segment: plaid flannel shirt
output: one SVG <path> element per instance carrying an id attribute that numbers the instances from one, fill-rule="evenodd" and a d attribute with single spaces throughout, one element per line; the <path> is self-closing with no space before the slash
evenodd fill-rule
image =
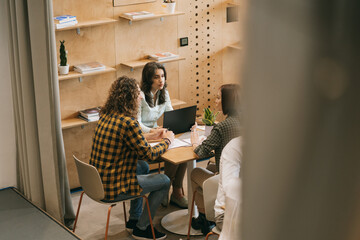
<path id="1" fill-rule="evenodd" d="M 212 151 L 215 150 L 215 159 L 217 172 L 219 172 L 219 166 L 221 154 L 223 149 L 228 142 L 234 138 L 241 136 L 241 127 L 240 118 L 235 116 L 228 116 L 225 120 L 215 125 L 210 134 L 199 146 L 194 149 L 194 151 L 200 158 L 204 158 L 210 156 Z"/>
<path id="2" fill-rule="evenodd" d="M 96 167 L 100 175 L 103 184 L 105 195 L 104 200 L 112 200 L 120 194 L 139 195 L 142 190 L 138 183 L 136 175 L 137 161 L 139 159 L 150 161 L 155 160 L 168 149 L 168 143 L 164 141 L 153 147 L 150 146 L 144 137 L 138 122 L 135 118 L 129 117 L 116 113 L 102 114 L 99 120 L 95 132 L 90 159 L 90 164 Z"/>

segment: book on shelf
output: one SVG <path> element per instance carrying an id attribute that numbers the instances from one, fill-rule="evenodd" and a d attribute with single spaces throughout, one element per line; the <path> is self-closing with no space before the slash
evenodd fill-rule
<path id="1" fill-rule="evenodd" d="M 90 122 L 94 122 L 99 120 L 99 116 L 86 118 L 80 115 L 77 117 L 85 121 Z"/>
<path id="2" fill-rule="evenodd" d="M 90 108 L 82 110 L 79 111 L 79 113 L 78 117 L 83 120 L 90 122 L 94 121 L 98 121 L 99 120 L 100 112 L 101 108 L 99 107 L 93 107 L 95 108 Z"/>
<path id="3" fill-rule="evenodd" d="M 75 20 L 70 21 L 63 23 L 55 23 L 55 29 L 60 29 L 75 25 L 79 22 L 75 19 Z"/>
<path id="4" fill-rule="evenodd" d="M 76 20 L 76 16 L 70 15 L 62 15 L 54 17 L 54 23 L 56 24 L 60 24 L 73 21 Z"/>
<path id="5" fill-rule="evenodd" d="M 90 62 L 82 64 L 74 65 L 74 71 L 81 73 L 89 73 L 97 71 L 104 70 L 106 69 L 105 65 L 102 64 L 98 62 Z"/>
<path id="6" fill-rule="evenodd" d="M 158 61 L 173 59 L 179 58 L 179 55 L 174 54 L 170 52 L 164 52 L 162 53 L 157 53 L 151 54 L 147 57 L 150 59 Z"/>
<path id="7" fill-rule="evenodd" d="M 138 19 L 145 18 L 149 17 L 154 16 L 154 13 L 146 11 L 139 11 L 137 12 L 130 12 L 122 13 L 121 16 L 132 19 Z"/>
<path id="8" fill-rule="evenodd" d="M 99 115 L 101 108 L 99 107 L 93 107 L 95 108 L 90 108 L 82 110 L 79 111 L 79 114 L 84 117 L 88 117 L 99 116 Z"/>

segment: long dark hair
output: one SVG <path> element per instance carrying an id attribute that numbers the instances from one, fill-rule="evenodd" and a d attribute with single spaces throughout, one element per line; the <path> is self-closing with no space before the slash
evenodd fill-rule
<path id="1" fill-rule="evenodd" d="M 122 76 L 113 82 L 109 91 L 109 95 L 105 104 L 101 110 L 101 114 L 109 113 L 114 112 L 126 115 L 126 116 L 135 117 L 136 119 L 138 108 L 138 103 L 137 99 L 139 94 L 138 85 L 135 79 L 126 76 Z"/>
<path id="2" fill-rule="evenodd" d="M 221 105 L 223 114 L 226 115 L 230 116 L 237 115 L 239 114 L 239 110 L 238 110 L 240 102 L 240 85 L 236 84 L 225 84 L 220 87 L 221 95 Z"/>
<path id="3" fill-rule="evenodd" d="M 165 92 L 167 85 L 166 78 L 167 80 L 167 74 L 165 68 L 162 64 L 154 62 L 148 62 L 144 67 L 142 72 L 142 76 L 140 88 L 144 93 L 146 102 L 147 102 L 150 107 L 154 107 L 153 100 L 151 96 L 151 87 L 153 83 L 153 78 L 157 69 L 162 69 L 164 73 L 165 80 L 163 89 L 160 90 L 159 100 L 158 105 L 163 104 L 165 101 Z"/>

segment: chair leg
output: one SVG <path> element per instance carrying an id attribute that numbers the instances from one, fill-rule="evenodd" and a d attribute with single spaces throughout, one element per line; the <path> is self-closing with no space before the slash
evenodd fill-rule
<path id="1" fill-rule="evenodd" d="M 193 193 L 192 202 L 190 214 L 189 221 L 188 232 L 187 236 L 187 240 L 191 239 L 190 238 L 190 234 L 191 228 L 192 218 L 194 207 L 195 199 L 195 195 L 197 191 L 195 190 Z"/>
<path id="2" fill-rule="evenodd" d="M 209 240 L 208 239 L 210 235 L 215 235 L 219 236 L 220 235 L 214 232 L 211 231 L 206 235 L 205 240 Z"/>
<path id="3" fill-rule="evenodd" d="M 160 175 L 161 171 L 161 163 L 159 161 L 158 166 L 158 172 Z"/>
<path id="4" fill-rule="evenodd" d="M 125 205 L 125 201 L 123 201 L 123 209 L 124 215 L 125 225 L 127 221 L 126 210 Z"/>
<path id="5" fill-rule="evenodd" d="M 75 230 L 79 214 L 80 208 L 81 205 L 84 192 L 84 190 L 81 194 L 79 201 L 78 207 L 75 220 L 73 230 L 74 233 L 75 231 Z"/>
<path id="6" fill-rule="evenodd" d="M 153 239 L 156 240 L 154 229 L 153 225 L 152 218 L 149 205 L 148 198 L 145 196 L 141 196 L 145 199 L 146 203 L 147 209 L 149 217 L 150 224 L 152 231 Z"/>
<path id="7" fill-rule="evenodd" d="M 116 206 L 116 204 L 112 204 L 108 209 L 107 221 L 106 226 L 105 236 L 105 240 L 107 240 L 108 231 L 110 216 L 111 211 L 114 206 Z"/>

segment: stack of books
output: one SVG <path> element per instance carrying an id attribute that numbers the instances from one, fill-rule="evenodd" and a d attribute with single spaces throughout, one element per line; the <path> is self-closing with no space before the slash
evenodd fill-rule
<path id="1" fill-rule="evenodd" d="M 84 74 L 85 73 L 89 73 L 98 71 L 107 69 L 106 68 L 105 65 L 102 64 L 98 62 L 91 62 L 82 64 L 74 65 L 74 71 Z"/>
<path id="2" fill-rule="evenodd" d="M 154 13 L 153 13 L 146 11 L 140 11 L 138 12 L 132 12 L 122 13 L 121 16 L 122 16 L 129 19 L 138 19 L 145 18 L 149 17 L 154 16 Z"/>
<path id="3" fill-rule="evenodd" d="M 96 108 L 91 108 L 79 111 L 79 118 L 88 122 L 98 121 L 99 120 L 100 112 L 101 108 L 99 107 L 94 107 Z"/>
<path id="4" fill-rule="evenodd" d="M 76 16 L 70 15 L 60 15 L 62 16 L 58 16 L 54 17 L 54 19 L 55 29 L 59 29 L 71 26 L 76 25 L 78 22 L 76 18 Z"/>
<path id="5" fill-rule="evenodd" d="M 163 52 L 165 53 L 160 53 L 150 54 L 148 57 L 148 58 L 153 60 L 160 61 L 174 59 L 179 58 L 179 55 L 174 54 L 170 52 Z"/>

